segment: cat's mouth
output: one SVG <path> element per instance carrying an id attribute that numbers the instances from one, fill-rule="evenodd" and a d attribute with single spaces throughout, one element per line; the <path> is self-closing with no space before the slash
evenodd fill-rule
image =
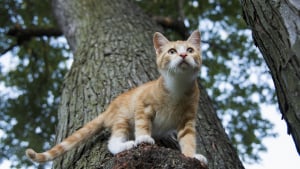
<path id="1" fill-rule="evenodd" d="M 189 64 L 185 61 L 183 61 L 179 63 L 179 67 L 180 66 L 188 65 Z"/>
<path id="2" fill-rule="evenodd" d="M 194 60 L 184 59 L 178 59 L 174 60 L 171 60 L 168 64 L 169 68 L 171 68 L 183 71 L 185 72 L 185 71 L 193 69 L 197 66 L 196 65 L 193 61 Z"/>
<path id="3" fill-rule="evenodd" d="M 177 65 L 182 68 L 186 68 L 190 66 L 190 65 L 187 61 L 183 60 Z"/>

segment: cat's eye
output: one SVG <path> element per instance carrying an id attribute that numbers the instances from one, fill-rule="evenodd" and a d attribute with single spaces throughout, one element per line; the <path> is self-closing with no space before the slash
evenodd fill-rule
<path id="1" fill-rule="evenodd" d="M 189 53 L 193 53 L 194 51 L 194 49 L 192 48 L 187 48 L 187 52 Z"/>
<path id="2" fill-rule="evenodd" d="M 173 48 L 169 50 L 168 53 L 171 54 L 171 55 L 176 53 L 177 51 Z"/>

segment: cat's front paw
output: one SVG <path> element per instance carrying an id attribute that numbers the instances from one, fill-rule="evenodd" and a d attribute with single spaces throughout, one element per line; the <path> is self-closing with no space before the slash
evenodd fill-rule
<path id="1" fill-rule="evenodd" d="M 135 142 L 134 141 L 118 142 L 114 142 L 114 140 L 113 140 L 109 142 L 108 147 L 108 148 L 112 154 L 117 154 L 123 151 L 128 150 L 134 147 L 135 146 Z"/>
<path id="2" fill-rule="evenodd" d="M 136 146 L 142 143 L 146 143 L 153 144 L 156 142 L 154 140 L 151 136 L 147 135 L 141 135 L 143 136 L 138 136 L 135 140 L 135 144 Z"/>
<path id="3" fill-rule="evenodd" d="M 208 164 L 207 158 L 201 154 L 195 154 L 194 158 L 198 159 L 198 160 L 206 165 Z"/>

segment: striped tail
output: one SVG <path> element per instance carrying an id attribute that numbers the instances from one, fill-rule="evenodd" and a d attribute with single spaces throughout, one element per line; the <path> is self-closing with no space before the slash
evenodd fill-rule
<path id="1" fill-rule="evenodd" d="M 41 163 L 53 160 L 68 151 L 80 144 L 81 142 L 86 140 L 92 136 L 97 132 L 103 127 L 104 116 L 103 112 L 101 115 L 89 122 L 81 128 L 65 139 L 60 143 L 53 147 L 49 150 L 45 152 L 41 153 L 37 153 L 32 149 L 27 149 L 26 152 L 26 156 L 33 161 L 40 163 Z"/>

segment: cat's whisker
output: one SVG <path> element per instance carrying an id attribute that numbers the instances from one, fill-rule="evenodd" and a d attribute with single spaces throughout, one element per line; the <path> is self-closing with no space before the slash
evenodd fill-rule
<path id="1" fill-rule="evenodd" d="M 168 68 L 167 73 L 167 78 L 169 78 L 172 71 L 172 69 L 170 68 Z"/>

